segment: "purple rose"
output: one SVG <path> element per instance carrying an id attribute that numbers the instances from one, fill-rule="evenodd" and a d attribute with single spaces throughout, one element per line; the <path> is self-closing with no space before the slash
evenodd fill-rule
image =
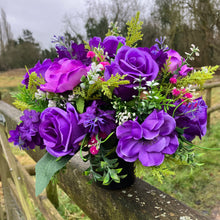
<path id="1" fill-rule="evenodd" d="M 116 134 L 119 140 L 118 145 L 116 151 L 119 157 L 123 159 L 128 162 L 133 162 L 139 159 L 143 166 L 156 166 L 160 165 L 163 161 L 166 154 L 171 154 L 175 153 L 177 149 L 179 144 L 177 136 L 175 131 L 176 125 L 174 118 L 173 118 L 162 110 L 158 112 L 155 109 L 145 120 L 141 125 L 136 121 L 128 121 L 118 127 L 116 131 Z"/>
<path id="2" fill-rule="evenodd" d="M 33 73 L 31 72 L 36 72 L 38 77 L 42 76 L 44 78 L 46 70 L 49 68 L 52 63 L 53 62 L 49 59 L 45 59 L 41 65 L 40 61 L 38 61 L 36 65 L 33 68 L 29 69 L 29 71 L 25 74 L 24 79 L 22 82 L 22 84 L 26 85 L 26 88 L 28 88 L 29 80 L 29 74 Z"/>
<path id="3" fill-rule="evenodd" d="M 119 42 L 123 44 L 124 46 L 125 44 L 125 38 L 120 36 L 107 36 L 103 41 L 102 45 L 104 49 L 104 52 L 107 52 L 109 57 L 110 57 L 114 58 L 116 54 L 117 49 Z"/>
<path id="4" fill-rule="evenodd" d="M 188 68 L 186 64 L 184 65 L 182 65 L 182 64 L 184 60 L 185 59 L 181 57 L 179 53 L 174 50 L 171 49 L 167 51 L 168 58 L 170 58 L 169 71 L 173 73 L 179 68 L 180 68 L 179 75 L 182 76 L 187 76 L 188 73 L 194 69 L 192 68 Z"/>
<path id="5" fill-rule="evenodd" d="M 201 97 L 197 99 L 196 99 L 191 102 L 187 104 L 185 103 L 181 105 L 175 110 L 174 117 L 176 121 L 177 127 L 184 128 L 184 132 L 183 136 L 189 141 L 191 141 L 197 136 L 200 138 L 206 134 L 207 126 L 206 128 L 207 122 L 207 107 L 203 99 Z M 171 108 L 169 111 L 169 114 L 172 115 L 175 108 Z M 177 107 L 181 102 L 181 100 L 179 100 L 174 103 Z"/>
<path id="6" fill-rule="evenodd" d="M 74 155 L 79 148 L 79 144 L 85 136 L 85 132 L 83 126 L 79 125 L 78 126 L 79 116 L 74 107 L 69 103 L 66 104 L 67 110 L 65 111 L 59 108 L 55 107 L 48 108 L 43 111 L 41 115 L 40 134 L 43 139 L 44 143 L 46 145 L 46 149 L 52 156 L 59 157 L 67 155 Z"/>
<path id="7" fill-rule="evenodd" d="M 131 99 L 132 95 L 134 95 L 137 90 L 135 90 L 131 89 L 137 84 L 132 84 L 134 80 L 140 77 L 144 78 L 145 76 L 145 80 L 142 82 L 143 84 L 147 81 L 151 81 L 154 80 L 157 76 L 159 69 L 158 65 L 152 57 L 148 52 L 139 48 L 133 48 L 126 46 L 122 46 L 118 51 L 114 62 L 112 62 L 110 66 L 106 66 L 106 70 L 104 74 L 105 81 L 106 80 L 107 80 L 112 76 L 110 75 L 115 75 L 118 73 L 121 75 L 127 75 L 125 79 L 130 81 L 131 84 L 121 86 L 114 91 L 116 95 L 121 97 L 122 99 L 127 100 Z"/>
<path id="8" fill-rule="evenodd" d="M 66 91 L 71 90 L 80 83 L 80 80 L 82 76 L 87 74 L 87 70 L 88 71 L 86 66 L 82 64 L 82 62 L 78 60 L 71 60 L 67 58 L 63 58 L 55 62 L 49 67 L 45 73 L 45 77 L 46 83 L 40 86 L 41 90 L 55 93 L 62 93 Z"/>
<path id="9" fill-rule="evenodd" d="M 118 52 L 112 65 L 106 67 L 107 71 L 105 71 L 105 78 L 110 78 L 111 74 L 116 75 L 114 74 L 119 73 L 121 75 L 127 75 L 126 79 L 130 80 L 131 84 L 132 83 L 134 79 L 141 77 L 146 77 L 147 82 L 148 81 L 152 81 L 156 78 L 159 71 L 159 68 L 157 64 L 153 59 L 149 53 L 145 51 L 138 48 L 132 48 L 128 46 L 122 46 L 118 51 Z"/>

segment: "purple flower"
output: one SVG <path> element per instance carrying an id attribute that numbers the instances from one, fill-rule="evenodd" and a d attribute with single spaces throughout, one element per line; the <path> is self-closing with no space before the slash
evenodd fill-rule
<path id="1" fill-rule="evenodd" d="M 124 46 L 125 44 L 125 38 L 120 36 L 107 36 L 103 41 L 102 46 L 103 44 L 104 52 L 107 52 L 109 57 L 114 58 L 116 54 L 117 49 L 119 42 L 123 44 Z"/>
<path id="2" fill-rule="evenodd" d="M 9 142 L 14 142 L 14 144 L 19 146 L 20 148 L 25 149 L 34 149 L 36 145 L 37 146 L 40 146 L 41 149 L 45 148 L 43 141 L 40 135 L 39 135 L 40 117 L 40 113 L 37 112 L 33 110 L 27 111 L 29 110 L 24 110 L 24 115 L 19 118 L 23 121 L 23 122 L 18 125 L 17 124 L 16 130 L 12 130 L 9 132 L 11 137 L 9 138 Z"/>
<path id="3" fill-rule="evenodd" d="M 48 108 L 44 110 L 41 114 L 40 134 L 43 139 L 45 146 L 46 144 L 46 149 L 49 153 L 55 157 L 59 157 L 67 155 L 74 155 L 79 148 L 79 144 L 85 136 L 85 131 L 82 125 L 78 125 L 79 116 L 74 107 L 69 103 L 66 104 L 67 110 L 65 111 L 59 108 L 55 107 Z"/>
<path id="4" fill-rule="evenodd" d="M 71 90 L 80 83 L 80 80 L 82 76 L 87 74 L 87 70 L 88 71 L 86 66 L 82 64 L 82 62 L 78 60 L 72 60 L 65 58 L 62 59 L 57 61 L 56 61 L 49 67 L 45 73 L 45 77 L 46 83 L 40 86 L 41 90 L 55 93 L 62 93 L 66 91 Z"/>
<path id="5" fill-rule="evenodd" d="M 157 44 L 155 45 L 150 48 L 146 48 L 147 52 L 149 52 L 154 60 L 155 60 L 159 67 L 160 70 L 164 65 L 165 64 L 168 57 L 167 53 L 161 49 L 159 49 Z"/>
<path id="6" fill-rule="evenodd" d="M 38 77 L 42 76 L 44 78 L 46 70 L 49 68 L 52 63 L 53 62 L 49 59 L 45 59 L 41 65 L 40 61 L 38 61 L 36 65 L 32 68 L 25 74 L 24 79 L 22 82 L 22 84 L 26 85 L 26 88 L 28 88 L 29 80 L 29 74 L 33 73 L 31 72 L 36 72 Z"/>
<path id="7" fill-rule="evenodd" d="M 62 45 L 56 45 L 56 51 L 58 55 L 59 59 L 67 58 L 70 59 L 72 58 L 70 53 L 68 49 L 66 49 L 68 48 Z"/>
<path id="8" fill-rule="evenodd" d="M 117 126 L 116 134 L 119 140 L 116 152 L 121 158 L 128 162 L 133 162 L 139 159 L 143 166 L 156 166 L 160 165 L 163 161 L 166 154 L 171 154 L 175 153 L 177 149 L 179 144 L 177 136 L 175 131 L 176 125 L 175 120 L 169 115 L 162 110 L 158 112 L 155 109 L 145 120 L 141 125 L 136 121 L 128 121 L 118 127 Z"/>
<path id="9" fill-rule="evenodd" d="M 148 52 L 139 48 L 133 48 L 126 46 L 122 46 L 118 51 L 114 62 L 112 62 L 110 66 L 106 66 L 106 70 L 104 74 L 105 80 L 108 80 L 111 76 L 112 75 L 116 75 L 117 72 L 121 75 L 127 75 L 125 79 L 130 81 L 131 84 L 123 86 L 121 86 L 115 91 L 117 95 L 126 100 L 129 100 L 134 93 L 135 91 L 131 88 L 135 86 L 135 84 L 132 84 L 134 80 L 140 77 L 144 78 L 145 76 L 145 80 L 141 83 L 154 80 L 157 76 L 159 69 L 158 65 L 152 57 Z M 126 94 L 129 90 L 130 88 L 130 94 Z"/>
<path id="10" fill-rule="evenodd" d="M 125 38 L 120 36 L 108 36 L 104 38 L 103 42 L 102 42 L 100 37 L 94 37 L 90 39 L 89 44 L 91 49 L 95 47 L 100 47 L 104 49 L 104 53 L 106 53 L 107 52 L 109 57 L 114 58 L 116 54 L 117 49 L 119 42 L 125 45 Z"/>
<path id="11" fill-rule="evenodd" d="M 95 47 L 98 48 L 100 46 L 102 46 L 101 38 L 99 37 L 94 37 L 89 40 L 89 45 L 91 49 Z"/>
<path id="12" fill-rule="evenodd" d="M 88 50 L 86 49 L 84 44 L 79 44 L 79 45 L 71 41 L 70 43 L 65 40 L 65 37 L 61 36 L 55 37 L 57 36 L 54 36 L 54 40 L 51 42 L 56 43 L 56 50 L 58 55 L 58 59 L 62 59 L 65 58 L 79 60 L 85 65 L 87 66 L 90 65 L 91 61 L 91 59 L 86 57 Z"/>
<path id="13" fill-rule="evenodd" d="M 91 63 L 91 59 L 87 57 L 88 50 L 84 48 L 86 47 L 84 46 L 86 45 L 82 44 L 77 45 L 76 43 L 72 43 L 71 46 L 71 51 L 72 49 L 71 55 L 72 53 L 72 58 L 76 60 L 80 60 L 84 65 L 89 66 Z"/>
<path id="14" fill-rule="evenodd" d="M 104 111 L 98 108 L 96 101 L 93 101 L 92 105 L 88 107 L 87 108 L 85 113 L 80 114 L 80 119 L 79 124 L 83 124 L 88 134 L 89 132 L 91 135 L 95 135 L 99 133 L 99 132 L 103 132 L 104 134 L 109 135 L 116 127 L 115 120 L 113 116 L 115 112 L 110 110 L 106 110 Z"/>
<path id="15" fill-rule="evenodd" d="M 200 138 L 206 134 L 207 126 L 206 128 L 207 122 L 207 107 L 203 99 L 200 97 L 187 104 L 185 103 L 179 106 L 176 110 L 174 114 L 174 117 L 176 121 L 177 127 L 183 128 L 184 132 L 183 136 L 189 141 L 191 141 L 197 136 Z M 175 108 L 171 108 L 169 111 L 169 114 L 172 115 Z M 177 107 L 181 102 L 181 100 L 179 100 L 174 103 Z"/>
<path id="16" fill-rule="evenodd" d="M 179 72 L 178 72 L 180 76 L 184 76 L 183 77 L 187 76 L 188 73 L 194 69 L 192 68 L 188 68 L 186 64 L 184 65 L 182 65 L 184 61 L 184 60 L 180 55 L 179 53 L 174 50 L 171 49 L 167 51 L 168 58 L 170 58 L 169 71 L 173 73 L 180 68 Z"/>

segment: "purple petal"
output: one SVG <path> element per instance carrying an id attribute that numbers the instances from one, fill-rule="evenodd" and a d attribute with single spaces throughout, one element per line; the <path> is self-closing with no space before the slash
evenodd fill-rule
<path id="1" fill-rule="evenodd" d="M 143 166 L 157 166 L 161 164 L 162 164 L 163 161 L 165 156 L 163 155 L 165 154 L 163 154 L 159 152 L 159 153 L 154 152 L 149 153 L 143 150 L 139 153 L 139 157 L 138 157 Z"/>

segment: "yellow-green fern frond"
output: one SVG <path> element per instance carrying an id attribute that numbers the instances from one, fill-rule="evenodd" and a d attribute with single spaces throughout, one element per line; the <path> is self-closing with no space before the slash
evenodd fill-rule
<path id="1" fill-rule="evenodd" d="M 207 80 L 208 80 L 212 79 L 215 72 L 219 67 L 219 66 L 215 65 L 217 66 L 212 67 L 210 66 L 202 67 L 201 70 L 193 72 L 193 73 L 182 79 L 178 82 L 177 86 L 179 87 L 184 86 L 184 87 L 190 84 L 194 85 L 198 85 L 201 89 L 203 85 Z"/>
<path id="2" fill-rule="evenodd" d="M 37 93 L 37 87 L 38 87 L 43 84 L 45 84 L 45 81 L 43 77 L 42 76 L 38 77 L 36 72 L 32 72 L 30 75 L 29 73 L 29 76 L 28 90 L 32 95 L 33 97 L 36 91 Z"/>
<path id="3" fill-rule="evenodd" d="M 143 22 L 139 21 L 139 18 L 140 12 L 137 12 L 136 16 L 131 19 L 131 21 L 129 21 L 126 23 L 128 27 L 128 31 L 126 39 L 126 45 L 131 47 L 133 47 L 131 46 L 136 47 L 136 45 L 135 43 L 140 40 L 142 40 L 143 35 L 141 31 Z"/>
<path id="4" fill-rule="evenodd" d="M 123 79 L 127 76 L 125 75 L 122 76 L 117 73 L 114 77 L 113 74 L 110 79 L 106 81 L 102 81 L 101 87 L 102 91 L 104 94 L 105 95 L 110 99 L 112 99 L 112 95 L 113 89 L 119 87 L 121 85 L 129 84 L 130 82 L 131 81 L 125 80 Z"/>
<path id="5" fill-rule="evenodd" d="M 88 49 L 90 52 L 91 49 L 89 43 L 86 41 L 84 41 L 85 49 Z"/>
<path id="6" fill-rule="evenodd" d="M 31 106 L 24 102 L 17 100 L 13 102 L 13 104 L 14 106 L 22 111 L 24 111 L 26 109 L 30 109 L 31 107 Z"/>

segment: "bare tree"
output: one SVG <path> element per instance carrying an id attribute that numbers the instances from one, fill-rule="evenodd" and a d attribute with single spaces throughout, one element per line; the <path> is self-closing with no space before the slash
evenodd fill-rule
<path id="1" fill-rule="evenodd" d="M 149 17 L 150 17 L 150 9 L 152 4 L 152 0 L 143 1 L 141 0 L 108 0 L 110 1 L 102 0 L 95 0 L 91 1 L 89 0 L 85 0 L 85 11 L 82 17 L 82 14 L 78 14 L 75 12 L 71 15 L 66 15 L 64 19 L 64 23 L 66 26 L 67 31 L 74 35 L 80 34 L 85 39 L 91 36 L 85 33 L 85 29 L 86 25 L 90 27 L 92 25 L 100 27 L 104 20 L 108 23 L 113 22 L 113 23 L 117 22 L 119 27 L 125 27 L 126 22 L 132 18 L 130 17 L 134 17 L 137 11 L 142 12 L 140 17 L 142 21 Z"/>
<path id="2" fill-rule="evenodd" d="M 2 9 L 1 9 L 0 26 L 0 53 L 2 53 L 3 52 L 5 47 L 10 41 L 11 39 L 12 41 L 13 36 L 11 30 L 10 24 L 8 23 L 6 14 L 4 10 Z"/>

